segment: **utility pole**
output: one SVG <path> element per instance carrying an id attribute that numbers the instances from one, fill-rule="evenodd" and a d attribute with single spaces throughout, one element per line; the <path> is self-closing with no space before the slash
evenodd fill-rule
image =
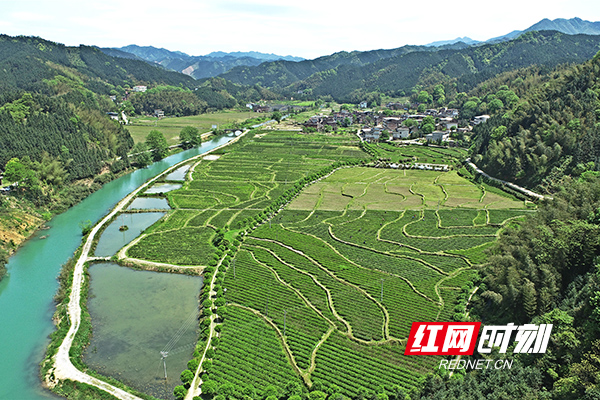
<path id="1" fill-rule="evenodd" d="M 235 269 L 235 257 L 233 260 L 233 270 L 234 280 L 236 276 Z"/>
<path id="2" fill-rule="evenodd" d="M 164 371 L 164 375 L 166 381 L 167 379 L 166 360 L 168 353 L 167 351 L 161 351 L 161 360 L 163 361 Z"/>
<path id="3" fill-rule="evenodd" d="M 384 280 L 382 277 L 381 282 L 381 297 L 380 302 L 383 302 L 383 286 Z"/>

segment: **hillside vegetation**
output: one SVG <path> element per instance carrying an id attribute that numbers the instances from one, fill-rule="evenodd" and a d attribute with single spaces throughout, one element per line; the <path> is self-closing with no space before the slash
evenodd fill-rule
<path id="1" fill-rule="evenodd" d="M 511 41 L 459 49 L 404 47 L 397 49 L 358 53 L 337 53 L 333 55 L 299 63 L 281 62 L 264 63 L 256 67 L 235 68 L 221 76 L 236 83 L 255 84 L 275 89 L 290 96 L 300 90 L 315 96 L 331 95 L 336 101 L 351 102 L 361 101 L 366 93 L 375 91 L 394 96 L 407 92 L 417 85 L 425 85 L 457 79 L 458 91 L 468 90 L 480 82 L 504 71 L 536 64 L 551 66 L 567 62 L 583 62 L 592 57 L 600 48 L 600 36 L 568 35 L 553 31 L 529 32 Z"/>
<path id="2" fill-rule="evenodd" d="M 492 117 L 487 123 L 477 126 L 475 130 L 474 161 L 486 171 L 493 171 L 499 177 L 532 187 L 538 185 L 542 190 L 553 191 L 559 189 L 562 177 L 566 175 L 578 176 L 587 171 L 597 171 L 600 165 L 600 56 L 595 56 L 592 60 L 554 73 L 542 78 L 526 71 L 509 85 L 521 93 L 521 99 L 510 107 Z M 489 88 L 495 87 L 491 81 Z M 523 90 L 525 84 L 527 89 Z"/>

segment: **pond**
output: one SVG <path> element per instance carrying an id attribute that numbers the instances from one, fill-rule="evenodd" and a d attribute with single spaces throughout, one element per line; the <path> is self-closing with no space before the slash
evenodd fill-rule
<path id="1" fill-rule="evenodd" d="M 159 209 L 163 209 L 167 210 L 170 209 L 167 199 L 163 198 L 153 197 L 138 197 L 129 205 L 128 210 L 141 209 L 150 209 L 154 210 Z"/>
<path id="2" fill-rule="evenodd" d="M 88 306 L 93 328 L 93 337 L 84 354 L 84 361 L 91 368 L 104 375 L 113 377 L 138 390 L 158 398 L 173 399 L 173 388 L 180 384 L 180 375 L 191 358 L 198 335 L 199 295 L 202 283 L 202 277 L 134 270 L 109 263 L 100 263 L 89 266 L 90 286 Z M 168 351 L 165 361 L 161 360 L 161 351 Z M 167 375 L 165 380 L 165 363 Z"/>
<path id="3" fill-rule="evenodd" d="M 121 213 L 113 222 L 108 225 L 101 235 L 95 250 L 94 255 L 100 257 L 111 257 L 121 248 L 140 235 L 140 233 L 160 219 L 166 213 L 160 212 L 148 212 L 146 213 Z M 120 230 L 120 226 L 126 226 L 127 230 Z"/>
<path id="4" fill-rule="evenodd" d="M 157 183 L 145 191 L 145 193 L 149 194 L 164 193 L 181 188 L 183 184 L 169 183 Z"/>
<path id="5" fill-rule="evenodd" d="M 0 329 L 0 347 L 3 358 L 2 364 L 10 367 L 4 368 L 0 377 L 0 399 L 14 399 L 45 400 L 56 397 L 42 387 L 39 375 L 39 366 L 49 341 L 49 335 L 56 329 L 52 319 L 55 308 L 53 298 L 58 286 L 56 278 L 63 264 L 70 258 L 81 243 L 81 230 L 78 223 L 87 220 L 98 221 L 120 200 L 147 180 L 163 172 L 169 167 L 179 162 L 204 153 L 233 139 L 233 135 L 216 137 L 212 140 L 202 143 L 201 147 L 183 151 L 153 164 L 146 168 L 137 170 L 107 184 L 84 200 L 64 213 L 57 216 L 47 223 L 50 229 L 37 232 L 9 260 L 7 267 L 8 274 L 0 283 L 0 310 L 6 310 L 2 315 L 2 326 L 11 329 Z M 41 236 L 47 236 L 46 240 L 34 240 Z"/>
<path id="6" fill-rule="evenodd" d="M 191 166 L 192 165 L 188 164 L 179 168 L 166 176 L 165 180 L 170 181 L 184 181 L 187 173 Z"/>

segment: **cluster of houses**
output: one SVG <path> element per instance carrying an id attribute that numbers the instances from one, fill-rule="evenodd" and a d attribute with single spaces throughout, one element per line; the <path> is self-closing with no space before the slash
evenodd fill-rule
<path id="1" fill-rule="evenodd" d="M 457 118 L 458 114 L 458 110 L 452 109 L 441 109 L 439 110 L 429 110 L 424 114 L 404 114 L 398 117 L 382 117 L 381 122 L 373 126 L 366 126 L 361 129 L 360 134 L 363 140 L 370 142 L 375 141 L 379 141 L 384 130 L 388 132 L 389 138 L 394 140 L 414 138 L 418 133 L 418 128 L 427 116 L 433 116 L 437 121 L 436 130 L 424 136 L 428 142 L 448 142 L 451 146 L 453 142 L 450 138 L 450 132 L 459 130 Z M 414 121 L 417 125 L 407 126 L 403 123 L 409 119 Z M 467 130 L 466 127 L 461 129 Z"/>
<path id="2" fill-rule="evenodd" d="M 323 131 L 327 125 L 333 130 L 335 130 L 340 126 L 348 126 L 356 123 L 360 124 L 364 122 L 374 114 L 370 112 L 355 111 L 351 112 L 347 110 L 342 110 L 339 112 L 335 112 L 328 116 L 321 114 L 313 116 L 303 124 L 305 125 L 303 126 L 312 128 L 318 131 Z"/>
<path id="3" fill-rule="evenodd" d="M 418 134 L 418 128 L 427 116 L 433 116 L 437 121 L 436 130 L 425 136 L 426 140 L 432 142 L 446 141 L 452 143 L 449 137 L 449 131 L 466 131 L 470 128 L 459 128 L 457 118 L 460 112 L 456 109 L 441 108 L 427 110 L 422 114 L 399 114 L 395 116 L 388 116 L 370 111 L 351 111 L 343 110 L 327 115 L 320 114 L 311 117 L 303 124 L 308 127 L 321 131 L 328 126 L 334 131 L 339 126 L 348 126 L 352 124 L 364 125 L 359 134 L 364 141 L 379 141 L 384 131 L 388 133 L 389 139 L 408 139 Z M 394 103 L 387 106 L 390 110 L 403 105 Z M 417 123 L 412 126 L 406 126 L 405 121 L 409 119 Z"/>

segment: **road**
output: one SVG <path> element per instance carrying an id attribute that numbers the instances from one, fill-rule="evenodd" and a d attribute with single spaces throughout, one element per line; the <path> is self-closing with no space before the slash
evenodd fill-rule
<path id="1" fill-rule="evenodd" d="M 67 313 L 71 324 L 68 332 L 53 359 L 53 364 L 45 378 L 47 385 L 53 388 L 61 380 L 70 380 L 85 383 L 101 389 L 122 400 L 142 400 L 136 396 L 79 370 L 73 365 L 69 356 L 69 352 L 81 322 L 81 289 L 84 282 L 84 267 L 86 262 L 96 258 L 89 255 L 94 240 L 100 229 L 116 215 L 140 192 L 163 176 L 175 170 L 193 159 L 203 157 L 213 151 L 235 142 L 247 132 L 246 130 L 242 135 L 226 143 L 207 152 L 176 164 L 157 176 L 151 179 L 132 192 L 118 203 L 111 212 L 92 228 L 84 244 L 74 269 L 71 291 L 67 308 Z M 50 376 L 54 376 L 54 380 Z"/>

